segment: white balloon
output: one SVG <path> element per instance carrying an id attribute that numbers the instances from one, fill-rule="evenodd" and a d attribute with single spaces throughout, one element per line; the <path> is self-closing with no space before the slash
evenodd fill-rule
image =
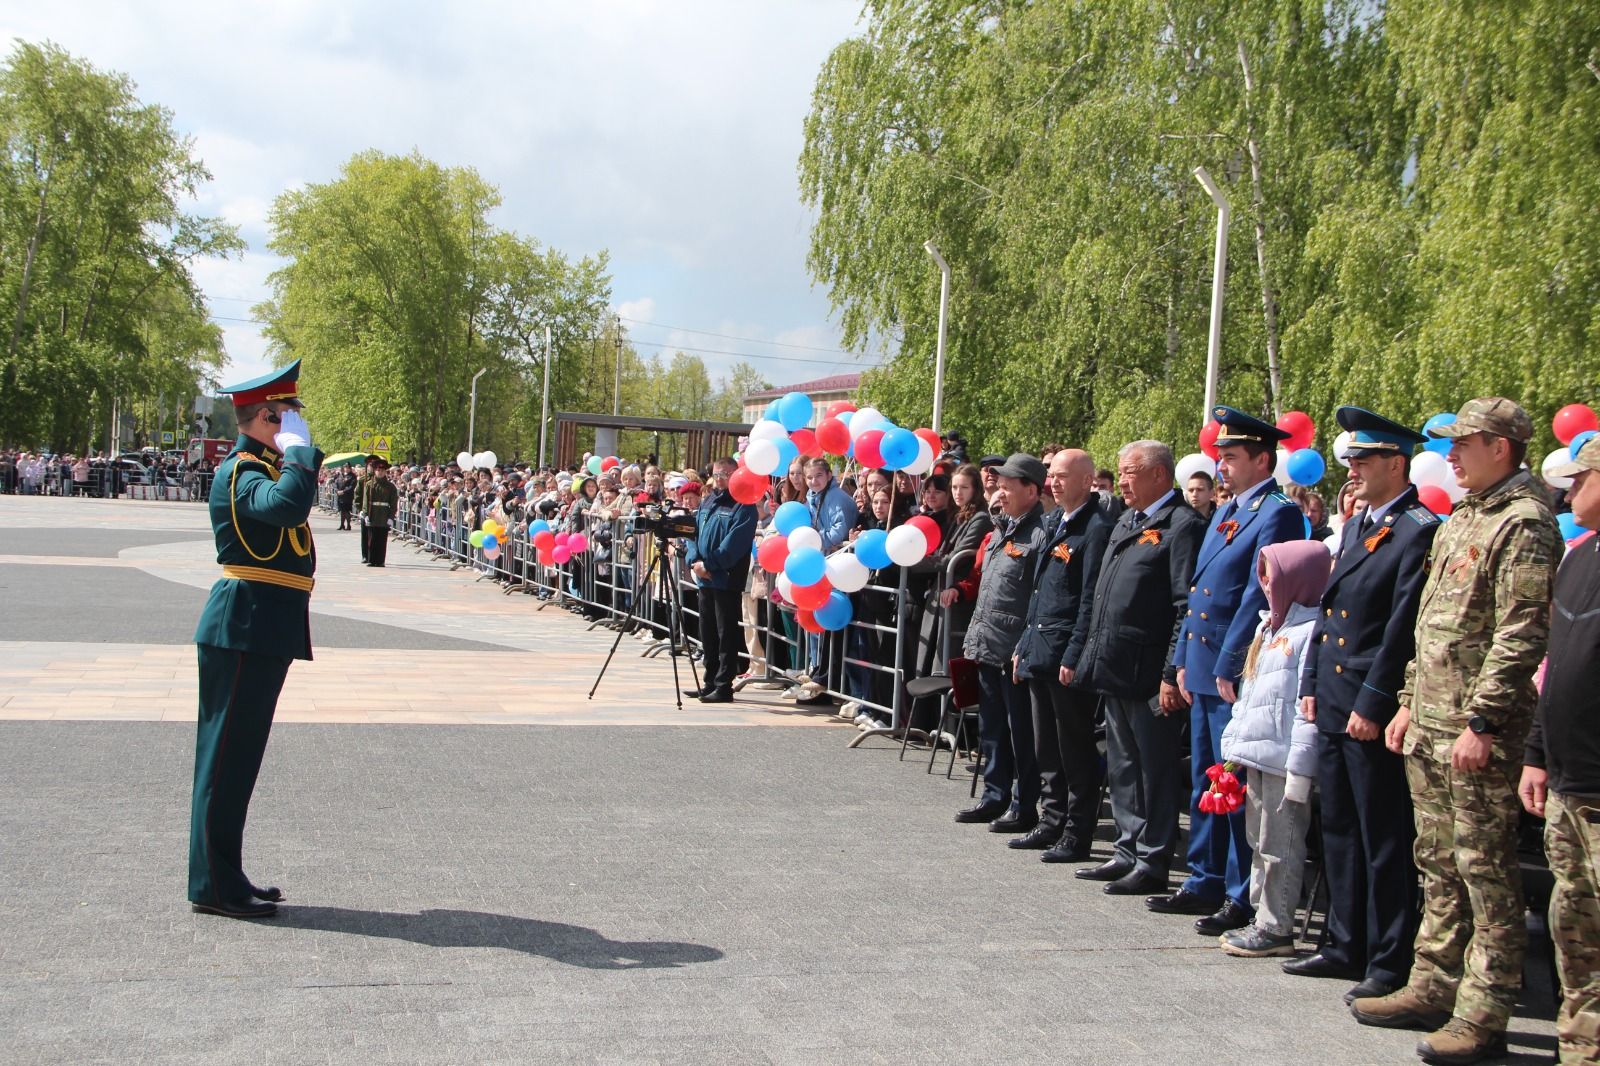
<path id="1" fill-rule="evenodd" d="M 759 438 L 750 441 L 743 454 L 744 463 L 753 472 L 762 476 L 769 476 L 776 470 L 781 457 L 777 446 L 771 439 Z"/>
<path id="2" fill-rule="evenodd" d="M 870 570 L 851 552 L 837 552 L 826 559 L 826 575 L 832 586 L 841 592 L 852 593 L 864 589 L 870 578 Z"/>
<path id="3" fill-rule="evenodd" d="M 1277 448 L 1276 459 L 1275 476 L 1282 484 L 1295 484 L 1287 475 L 1287 469 L 1290 452 L 1284 448 Z"/>
<path id="4" fill-rule="evenodd" d="M 750 441 L 763 440 L 775 441 L 787 437 L 788 433 L 781 422 L 769 419 L 764 419 L 755 423 L 750 432 Z"/>
<path id="5" fill-rule="evenodd" d="M 1452 504 L 1459 503 L 1467 493 L 1467 490 L 1458 483 L 1452 475 L 1444 489 Z"/>
<path id="6" fill-rule="evenodd" d="M 849 430 L 853 441 L 863 433 L 872 429 L 881 429 L 887 420 L 877 409 L 869 406 L 861 408 L 852 415 L 849 424 Z"/>
<path id="7" fill-rule="evenodd" d="M 802 526 L 793 530 L 788 536 L 788 546 L 790 553 L 803 547 L 808 547 L 820 551 L 822 547 L 822 541 L 820 533 L 814 528 L 810 526 Z"/>
<path id="8" fill-rule="evenodd" d="M 901 566 L 911 566 L 921 561 L 928 554 L 928 546 L 926 537 L 918 526 L 907 524 L 896 527 L 889 532 L 885 544 L 885 548 L 892 561 Z"/>
<path id="9" fill-rule="evenodd" d="M 776 576 L 774 584 L 779 596 L 787 603 L 793 603 L 793 585 L 787 575 L 780 571 Z"/>
<path id="10" fill-rule="evenodd" d="M 456 458 L 456 463 L 463 471 L 472 469 L 473 465 L 473 457 L 472 453 L 464 451 L 459 453 Z"/>
<path id="11" fill-rule="evenodd" d="M 1553 467 L 1563 465 L 1571 461 L 1569 448 L 1563 446 L 1551 451 L 1544 459 L 1541 464 L 1541 476 L 1551 487 L 1562 489 L 1569 488 L 1573 483 L 1572 477 L 1554 475 L 1550 472 Z"/>
<path id="12" fill-rule="evenodd" d="M 1420 485 L 1433 485 L 1443 489 L 1448 493 L 1456 484 L 1452 471 L 1444 457 L 1430 451 L 1422 451 L 1413 458 L 1411 469 L 1413 483 Z"/>
<path id="13" fill-rule="evenodd" d="M 485 461 L 485 467 L 492 468 L 498 465 L 498 458 L 494 452 L 486 450 L 482 455 Z"/>
<path id="14" fill-rule="evenodd" d="M 1177 462 L 1175 470 L 1175 479 L 1178 486 L 1184 486 L 1195 473 L 1204 473 L 1215 479 L 1216 473 L 1216 462 L 1202 453 L 1191 453 L 1184 456 Z"/>
<path id="15" fill-rule="evenodd" d="M 1336 459 L 1342 466 L 1348 469 L 1350 464 L 1349 450 L 1354 440 L 1354 432 L 1346 430 L 1341 432 L 1335 439 L 1333 446 L 1333 452 Z"/>

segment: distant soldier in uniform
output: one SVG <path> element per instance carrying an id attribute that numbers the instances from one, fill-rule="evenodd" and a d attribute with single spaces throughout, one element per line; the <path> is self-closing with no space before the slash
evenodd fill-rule
<path id="1" fill-rule="evenodd" d="M 356 514 L 360 524 L 360 548 L 363 565 L 369 563 L 369 549 L 370 543 L 367 518 L 368 491 L 374 479 L 374 469 L 379 456 L 369 454 L 366 459 L 364 468 L 356 483 L 354 494 L 354 505 Z"/>
<path id="2" fill-rule="evenodd" d="M 1420 500 L 1409 476 L 1412 453 L 1425 436 L 1360 407 L 1344 406 L 1335 413 L 1341 427 L 1353 434 L 1349 453 L 1350 483 L 1362 509 L 1352 515 L 1343 535 L 1300 679 L 1301 714 L 1317 727 L 1317 775 L 1325 872 L 1329 888 L 1326 934 L 1319 953 L 1285 962 L 1282 969 L 1293 975 L 1343 979 L 1359 983 L 1346 994 L 1346 1001 L 1388 995 L 1407 981 L 1415 932 L 1416 872 L 1411 858 L 1414 830 L 1403 759 L 1383 744 L 1381 735 L 1398 710 L 1397 694 L 1415 650 L 1415 620 L 1426 572 L 1426 560 L 1441 522 Z"/>
<path id="3" fill-rule="evenodd" d="M 1591 538 L 1568 553 L 1557 573 L 1547 669 L 1534 721 L 1525 749 L 1520 791 L 1524 808 L 1545 820 L 1546 855 L 1556 882 L 1550 905 L 1549 922 L 1564 994 L 1556 1022 L 1561 1063 L 1600 1063 L 1600 538 Z M 1575 461 L 1550 472 L 1575 479 L 1569 497 L 1577 523 L 1592 530 L 1600 527 L 1600 438 L 1584 444 Z"/>
<path id="4" fill-rule="evenodd" d="M 298 360 L 285 369 L 221 391 L 232 395 L 241 434 L 213 480 L 208 504 L 223 576 L 213 586 L 196 631 L 199 666 L 199 718 L 193 787 L 188 897 L 195 910 L 235 918 L 271 916 L 283 894 L 276 888 L 257 888 L 242 871 L 242 833 L 281 688 L 292 659 L 310 659 L 309 606 L 316 555 L 307 520 L 315 500 L 323 452 L 311 446 L 309 430 L 297 409 Z"/>
<path id="5" fill-rule="evenodd" d="M 1562 542 L 1541 488 L 1521 466 L 1533 430 L 1524 409 L 1506 398 L 1470 400 L 1454 422 L 1429 432 L 1454 440 L 1448 456 L 1459 484 L 1468 491 L 1436 538 L 1415 630 L 1417 650 L 1398 695 L 1399 710 L 1385 732 L 1390 750 L 1403 751 L 1416 821 L 1415 861 L 1423 879 L 1424 906 L 1409 983 L 1388 996 L 1354 999 L 1351 1011 L 1362 1024 L 1435 1029 L 1416 1048 L 1425 1062 L 1466 1063 L 1506 1052 L 1505 1034 L 1520 984 L 1527 935 L 1515 841 L 1518 816 L 1517 780 L 1537 698 L 1533 676 L 1546 651 L 1553 577 Z"/>
<path id="6" fill-rule="evenodd" d="M 1177 893 L 1147 897 L 1146 906 L 1154 912 L 1203 915 L 1194 925 L 1202 935 L 1217 936 L 1250 924 L 1253 916 L 1249 903 L 1251 855 L 1241 811 L 1227 815 L 1201 813 L 1198 802 L 1211 783 L 1206 771 L 1221 760 L 1221 736 L 1231 717 L 1237 687 L 1263 610 L 1268 606 L 1259 581 L 1257 555 L 1267 545 L 1305 538 L 1305 523 L 1298 509 L 1281 491 L 1273 475 L 1277 446 L 1288 434 L 1265 422 L 1228 406 L 1217 406 L 1213 413 L 1221 427 L 1217 440 L 1219 477 L 1232 496 L 1213 518 L 1196 558 L 1185 614 L 1173 659 L 1179 691 L 1190 704 L 1192 794 L 1188 857 L 1191 873 Z"/>
<path id="7" fill-rule="evenodd" d="M 373 477 L 367 487 L 367 500 L 365 534 L 367 538 L 368 565 L 378 568 L 385 567 L 389 525 L 398 508 L 399 494 L 397 487 L 389 479 L 390 464 L 379 456 L 373 466 Z"/>

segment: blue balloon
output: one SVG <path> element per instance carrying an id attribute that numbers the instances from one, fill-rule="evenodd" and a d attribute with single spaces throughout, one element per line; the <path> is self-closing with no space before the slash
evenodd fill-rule
<path id="1" fill-rule="evenodd" d="M 784 437 L 774 442 L 779 452 L 779 463 L 774 472 L 774 476 L 780 477 L 785 476 L 794 460 L 799 457 L 799 449 L 790 438 Z"/>
<path id="2" fill-rule="evenodd" d="M 1430 430 L 1451 424 L 1456 421 L 1456 414 L 1444 412 L 1431 417 L 1423 424 L 1422 431 L 1427 436 Z M 1454 441 L 1450 438 L 1436 438 L 1429 435 L 1429 439 L 1423 444 L 1426 450 L 1442 455 L 1448 453 Z"/>
<path id="3" fill-rule="evenodd" d="M 773 525 L 780 534 L 786 536 L 796 529 L 810 525 L 811 521 L 810 511 L 805 504 L 794 499 L 780 505 L 774 514 Z"/>
<path id="4" fill-rule="evenodd" d="M 1569 445 L 1569 457 L 1575 460 L 1583 445 L 1600 434 L 1593 430 L 1588 430 L 1580 433 L 1573 437 Z"/>
<path id="5" fill-rule="evenodd" d="M 879 444 L 879 449 L 887 468 L 893 470 L 901 470 L 915 461 L 919 453 L 919 440 L 912 431 L 898 427 L 886 431 Z"/>
<path id="6" fill-rule="evenodd" d="M 1314 449 L 1304 448 L 1290 454 L 1286 464 L 1286 472 L 1290 480 L 1299 485 L 1315 485 L 1326 473 L 1326 464 L 1321 454 Z"/>
<path id="7" fill-rule="evenodd" d="M 1557 515 L 1558 524 L 1564 541 L 1570 541 L 1581 535 L 1584 531 L 1573 514 L 1569 511 Z"/>
<path id="8" fill-rule="evenodd" d="M 854 412 L 848 411 L 843 411 L 832 417 L 834 417 L 848 427 Z"/>
<path id="9" fill-rule="evenodd" d="M 795 586 L 811 586 L 821 581 L 826 576 L 826 567 L 825 558 L 819 550 L 807 547 L 801 547 L 790 552 L 784 564 L 784 573 Z"/>
<path id="10" fill-rule="evenodd" d="M 492 550 L 498 548 L 500 544 L 498 537 L 492 534 L 486 534 L 483 539 L 481 547 L 486 551 Z"/>
<path id="11" fill-rule="evenodd" d="M 778 420 L 791 432 L 803 428 L 809 424 L 813 416 L 813 402 L 807 394 L 799 392 L 791 392 L 780 398 L 776 403 Z"/>
<path id="12" fill-rule="evenodd" d="M 1305 533 L 1305 539 L 1309 540 L 1313 538 L 1313 529 L 1308 516 L 1303 516 L 1303 520 Z"/>
<path id="13" fill-rule="evenodd" d="M 527 533 L 530 540 L 539 533 L 549 531 L 551 528 L 548 522 L 540 519 L 529 524 Z"/>
<path id="14" fill-rule="evenodd" d="M 827 602 L 813 612 L 813 617 L 825 630 L 835 631 L 845 628 L 853 618 L 853 609 L 849 596 L 835 589 L 830 594 Z"/>
<path id="15" fill-rule="evenodd" d="M 862 564 L 873 570 L 883 569 L 893 565 L 886 546 L 887 532 L 880 529 L 869 529 L 862 532 L 855 543 L 855 553 Z"/>

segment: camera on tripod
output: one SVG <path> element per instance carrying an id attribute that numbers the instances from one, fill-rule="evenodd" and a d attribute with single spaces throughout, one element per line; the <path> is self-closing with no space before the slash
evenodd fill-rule
<path id="1" fill-rule="evenodd" d="M 634 530 L 639 533 L 648 533 L 663 538 L 694 538 L 697 534 L 695 515 L 686 513 L 668 513 L 658 504 L 651 504 L 640 508 L 636 513 L 634 519 Z"/>

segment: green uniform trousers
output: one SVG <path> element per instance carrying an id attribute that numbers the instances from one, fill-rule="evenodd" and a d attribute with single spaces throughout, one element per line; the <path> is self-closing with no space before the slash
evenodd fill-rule
<path id="1" fill-rule="evenodd" d="M 1415 945 L 1415 957 L 1409 983 L 1424 999 L 1490 1032 L 1506 1031 L 1521 983 L 1526 941 L 1525 907 L 1515 841 L 1521 804 L 1515 795 L 1521 760 L 1508 758 L 1499 739 L 1488 765 L 1481 772 L 1458 771 L 1437 756 L 1447 752 L 1450 737 L 1425 737 L 1406 759 L 1406 773 L 1413 800 L 1417 833 L 1414 845 L 1415 863 L 1422 878 L 1423 914 Z"/>
<path id="2" fill-rule="evenodd" d="M 1559 794 L 1550 790 L 1546 802 L 1546 853 L 1556 883 L 1549 910 L 1549 923 L 1562 983 L 1562 999 L 1557 1019 L 1560 1063 L 1600 1063 L 1600 797 Z"/>
<path id="3" fill-rule="evenodd" d="M 199 714 L 192 802 L 188 900 L 199 903 L 245 902 L 251 897 L 251 884 L 242 870 L 242 839 L 248 808 L 265 750 L 277 701 L 292 659 L 198 644 L 199 674 Z"/>

